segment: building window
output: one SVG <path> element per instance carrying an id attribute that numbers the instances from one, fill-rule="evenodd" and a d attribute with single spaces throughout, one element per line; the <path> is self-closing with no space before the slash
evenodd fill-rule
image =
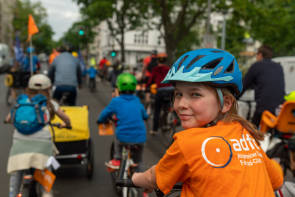
<path id="1" fill-rule="evenodd" d="M 148 44 L 148 34 L 145 34 L 144 37 L 144 43 L 147 44 Z"/>
<path id="2" fill-rule="evenodd" d="M 158 36 L 158 45 L 161 45 L 161 36 Z"/>
<path id="3" fill-rule="evenodd" d="M 140 33 L 139 34 L 135 34 L 134 37 L 134 43 L 137 44 L 148 44 L 148 34 L 144 34 Z"/>

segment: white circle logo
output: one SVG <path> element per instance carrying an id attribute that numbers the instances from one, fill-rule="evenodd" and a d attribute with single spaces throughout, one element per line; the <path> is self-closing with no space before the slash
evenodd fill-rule
<path id="1" fill-rule="evenodd" d="M 201 152 L 202 150 L 202 155 L 204 159 L 207 163 L 213 167 L 218 168 L 223 168 L 229 164 L 232 158 L 232 152 L 230 144 L 222 137 L 218 136 L 213 136 L 208 138 L 202 143 Z"/>

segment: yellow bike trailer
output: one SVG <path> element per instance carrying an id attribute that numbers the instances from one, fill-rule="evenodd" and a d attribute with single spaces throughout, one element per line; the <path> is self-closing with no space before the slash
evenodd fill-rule
<path id="1" fill-rule="evenodd" d="M 61 108 L 69 117 L 71 121 L 72 128 L 70 131 L 69 129 L 53 127 L 51 130 L 54 142 L 59 152 L 56 156 L 56 158 L 62 166 L 70 164 L 80 164 L 86 167 L 86 173 L 88 178 L 91 178 L 93 173 L 93 165 L 94 161 L 93 146 L 90 136 L 90 132 L 88 120 L 88 106 L 61 106 Z M 56 116 L 51 122 L 52 124 L 61 123 L 62 121 Z"/>

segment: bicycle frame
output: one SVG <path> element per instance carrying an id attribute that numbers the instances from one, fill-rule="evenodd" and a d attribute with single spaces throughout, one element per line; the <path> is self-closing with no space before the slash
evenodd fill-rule
<path id="1" fill-rule="evenodd" d="M 121 196 L 124 197 L 136 196 L 140 196 L 141 192 L 139 191 L 139 187 L 135 186 L 132 182 L 131 178 L 133 173 L 132 172 L 131 167 L 135 164 L 132 159 L 131 156 L 130 149 L 132 145 L 123 145 L 122 154 L 122 158 L 118 177 L 116 180 L 116 186 L 122 188 L 122 191 Z M 177 194 L 181 191 L 182 185 L 178 184 L 176 184 L 168 195 L 166 195 L 167 197 L 171 195 L 175 197 L 176 192 L 178 192 Z M 157 197 L 163 197 L 164 195 L 159 189 L 155 189 L 155 194 L 156 192 Z"/>
<path id="2" fill-rule="evenodd" d="M 119 172 L 119 180 L 125 180 L 129 178 L 131 178 L 132 174 L 130 167 L 135 164 L 134 163 L 131 157 L 130 148 L 131 145 L 123 145 L 122 153 L 122 157 L 121 164 Z M 122 197 L 129 197 L 129 192 L 128 190 L 134 194 L 134 196 L 138 196 L 139 195 L 139 191 L 135 190 L 137 189 L 135 188 L 122 187 Z"/>
<path id="3" fill-rule="evenodd" d="M 17 197 L 22 197 L 39 196 L 37 190 L 36 185 L 36 181 L 34 179 L 33 173 L 33 169 L 27 169 L 29 170 L 25 170 L 22 177 L 19 193 L 18 192 Z"/>
<path id="4" fill-rule="evenodd" d="M 161 190 L 157 189 L 154 189 L 154 191 L 157 197 L 162 197 L 166 196 L 167 197 L 171 196 L 176 197 L 180 196 L 180 193 L 182 188 L 182 184 L 178 184 L 174 185 L 170 193 L 166 195 L 164 195 L 164 194 Z M 122 187 L 135 188 L 139 188 L 135 185 L 134 185 L 131 179 L 119 179 L 117 180 L 116 181 L 116 186 Z"/>

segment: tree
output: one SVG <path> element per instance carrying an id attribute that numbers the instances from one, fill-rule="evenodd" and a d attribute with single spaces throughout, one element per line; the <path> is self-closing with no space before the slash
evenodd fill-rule
<path id="1" fill-rule="evenodd" d="M 264 44 L 271 46 L 274 50 L 276 56 L 289 55 L 294 55 L 295 51 L 295 39 L 294 35 L 295 21 L 295 15 L 294 11 L 295 7 L 295 2 L 291 0 L 279 1 L 281 0 L 264 0 L 256 5 L 256 13 L 253 17 L 250 24 L 252 33 L 254 38 L 260 41 Z"/>
<path id="2" fill-rule="evenodd" d="M 109 30 L 113 39 L 117 42 L 120 47 L 121 57 L 121 61 L 124 62 L 125 60 L 125 33 L 129 31 L 134 30 L 143 24 L 143 20 L 145 16 L 146 6 L 144 6 L 146 1 L 142 0 L 75 0 L 78 4 L 82 5 L 81 11 L 83 15 L 88 16 L 88 18 L 93 20 L 95 25 L 102 21 L 106 21 Z"/>
<path id="3" fill-rule="evenodd" d="M 165 42 L 166 50 L 168 57 L 168 62 L 172 63 L 174 57 L 178 55 L 181 52 L 189 50 L 194 46 L 199 45 L 201 40 L 200 36 L 203 32 L 197 29 L 204 29 L 204 22 L 207 18 L 208 2 L 207 0 L 149 0 L 151 14 L 153 17 L 156 16 L 160 18 L 159 22 L 155 24 L 158 29 L 163 30 L 162 33 Z M 225 0 L 211 0 L 211 12 L 220 12 L 225 5 Z"/>
<path id="4" fill-rule="evenodd" d="M 16 6 L 14 10 L 14 18 L 13 23 L 14 29 L 19 35 L 22 43 L 26 43 L 28 30 L 27 31 L 28 15 L 32 14 L 37 25 L 39 30 L 39 33 L 35 34 L 32 38 L 33 45 L 35 48 L 37 52 L 41 52 L 50 53 L 54 42 L 52 39 L 52 37 L 54 33 L 50 25 L 47 24 L 46 19 L 47 15 L 44 6 L 43 8 L 40 2 L 36 3 L 32 3 L 28 0 L 20 1 L 22 0 L 17 0 L 16 2 Z"/>
<path id="5" fill-rule="evenodd" d="M 74 23 L 71 27 L 62 37 L 59 42 L 69 44 L 73 49 L 77 51 L 81 49 L 88 49 L 88 44 L 92 42 L 94 38 L 95 34 L 96 33 L 92 31 L 92 29 L 94 26 L 92 20 L 90 20 L 84 17 L 84 19 L 80 21 Z"/>
<path id="6" fill-rule="evenodd" d="M 294 55 L 295 49 L 295 38 L 293 35 L 293 30 L 295 26 L 295 14 L 293 10 L 295 9 L 295 2 L 290 0 L 283 1 L 277 0 L 235 0 L 230 2 L 229 10 L 230 9 L 229 17 L 226 28 L 227 35 L 226 44 L 226 49 L 238 57 L 239 52 L 245 49 L 246 45 L 244 41 L 244 35 L 246 32 L 250 34 L 252 39 L 259 41 L 263 44 L 267 44 L 273 48 L 275 52 L 275 56 L 290 55 Z"/>

